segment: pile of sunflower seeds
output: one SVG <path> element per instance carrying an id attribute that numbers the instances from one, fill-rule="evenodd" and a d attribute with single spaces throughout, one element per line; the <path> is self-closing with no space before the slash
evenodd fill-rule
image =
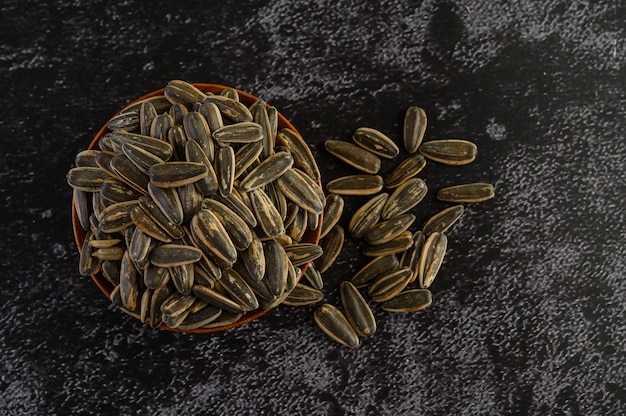
<path id="1" fill-rule="evenodd" d="M 108 122 L 108 132 L 98 141 L 99 149 L 81 151 L 76 157 L 75 166 L 67 173 L 67 181 L 72 186 L 74 204 L 80 224 L 86 234 L 81 250 L 79 272 L 85 276 L 101 273 L 113 288 L 110 298 L 114 306 L 154 327 L 164 326 L 184 330 L 219 327 L 237 322 L 246 313 L 260 309 L 269 309 L 285 301 L 297 303 L 304 290 L 298 286 L 302 265 L 323 255 L 321 246 L 304 242 L 307 231 L 317 229 L 326 198 L 319 185 L 320 173 L 312 154 L 302 138 L 292 130 L 279 127 L 277 109 L 260 100 L 247 107 L 234 89 L 227 89 L 218 95 L 203 92 L 188 82 L 173 80 L 166 85 L 164 94 L 130 105 Z"/>
<path id="2" fill-rule="evenodd" d="M 460 218 L 464 210 L 463 204 L 488 200 L 494 196 L 494 187 L 486 183 L 472 183 L 453 186 L 438 190 L 437 199 L 455 204 L 434 215 L 416 232 L 409 231 L 416 218 L 410 211 L 423 200 L 428 191 L 426 183 L 416 176 L 422 171 L 428 160 L 449 165 L 464 165 L 475 161 L 477 148 L 473 142 L 455 139 L 423 141 L 427 120 L 425 110 L 414 106 L 406 111 L 404 126 L 404 147 L 412 155 L 402 161 L 385 179 L 378 175 L 382 159 L 395 159 L 401 151 L 393 140 L 373 128 L 361 127 L 354 132 L 352 141 L 329 140 L 325 142 L 326 150 L 334 156 L 363 173 L 337 178 L 327 183 L 328 196 L 325 204 L 320 244 L 324 252 L 304 275 L 317 290 L 323 287 L 322 273 L 327 270 L 340 253 L 344 242 L 344 229 L 338 224 L 343 212 L 344 202 L 342 195 L 374 195 L 371 199 L 358 209 L 349 220 L 348 233 L 354 238 L 363 240 L 368 244 L 362 253 L 373 259 L 348 280 L 339 285 L 343 310 L 329 304 L 323 304 L 314 311 L 315 322 L 332 339 L 348 347 L 358 347 L 360 338 L 374 333 L 377 327 L 373 312 L 359 290 L 362 290 L 387 312 L 416 312 L 427 308 L 432 302 L 431 286 L 443 262 L 447 247 L 446 231 Z M 301 290 L 303 299 L 307 294 L 311 303 L 321 300 L 322 296 L 313 297 L 311 290 Z M 390 192 L 380 192 L 386 187 Z"/>

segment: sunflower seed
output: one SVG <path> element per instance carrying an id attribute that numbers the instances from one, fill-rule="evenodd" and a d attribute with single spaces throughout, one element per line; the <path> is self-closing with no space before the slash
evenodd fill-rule
<path id="1" fill-rule="evenodd" d="M 141 135 L 149 136 L 150 130 L 153 120 L 158 114 L 156 109 L 152 102 L 148 101 L 145 101 L 141 103 L 139 110 L 139 120 L 140 126 L 139 131 Z"/>
<path id="2" fill-rule="evenodd" d="M 326 198 L 325 202 L 325 206 L 323 212 L 323 217 L 321 229 L 320 239 L 327 235 L 334 225 L 338 222 L 342 215 L 344 206 L 344 202 L 343 198 L 339 195 L 335 194 L 329 194 Z"/>
<path id="3" fill-rule="evenodd" d="M 368 263 L 363 267 L 349 280 L 358 288 L 366 287 L 373 281 L 384 275 L 385 273 L 389 273 L 395 271 L 399 264 L 398 258 L 393 254 L 375 258 Z"/>
<path id="4" fill-rule="evenodd" d="M 76 167 L 98 167 L 96 160 L 96 156 L 103 151 L 97 150 L 83 150 L 76 155 L 75 159 L 75 163 Z"/>
<path id="5" fill-rule="evenodd" d="M 310 243 L 300 243 L 283 246 L 287 254 L 289 259 L 294 266 L 301 266 L 320 257 L 323 253 L 322 248 L 316 244 Z"/>
<path id="6" fill-rule="evenodd" d="M 253 228 L 257 226 L 257 221 L 255 216 L 251 209 L 234 193 L 226 196 L 221 196 L 219 193 L 214 195 L 214 198 L 228 207 L 247 223 L 250 228 Z"/>
<path id="7" fill-rule="evenodd" d="M 211 132 L 219 129 L 224 126 L 223 118 L 218 107 L 213 103 L 208 101 L 204 101 L 201 105 L 198 111 L 203 115 L 206 120 L 208 125 Z"/>
<path id="8" fill-rule="evenodd" d="M 378 245 L 370 246 L 363 250 L 363 254 L 369 257 L 377 257 L 386 255 L 391 254 L 395 254 L 400 253 L 410 248 L 413 244 L 413 236 L 411 232 L 407 230 L 403 232 L 399 235 L 393 239 L 385 243 Z"/>
<path id="9" fill-rule="evenodd" d="M 426 195 L 428 189 L 426 184 L 421 178 L 411 178 L 406 181 L 395 190 L 388 199 L 383 208 L 381 215 L 384 220 L 404 214 L 421 202 Z"/>
<path id="10" fill-rule="evenodd" d="M 174 188 L 194 183 L 207 175 L 207 169 L 204 164 L 195 162 L 186 162 L 176 161 L 178 162 L 159 163 L 152 165 L 149 170 L 150 181 L 155 186 L 162 188 Z"/>
<path id="11" fill-rule="evenodd" d="M 206 103 L 212 103 L 216 105 L 222 115 L 230 120 L 234 123 L 251 122 L 253 119 L 252 115 L 246 106 L 240 102 L 227 97 L 215 95 L 208 95 L 203 102 L 203 106 Z"/>
<path id="12" fill-rule="evenodd" d="M 121 110 L 122 113 L 128 112 L 139 111 L 141 107 L 144 103 L 150 103 L 155 109 L 157 113 L 161 113 L 167 111 L 171 105 L 171 104 L 164 95 L 156 95 L 130 104 Z"/>
<path id="13" fill-rule="evenodd" d="M 408 284 L 411 278 L 412 274 L 411 270 L 407 268 L 401 268 L 391 273 L 388 273 L 380 277 L 371 284 L 368 288 L 368 293 L 375 302 L 380 303 L 391 299 L 401 292 Z"/>
<path id="14" fill-rule="evenodd" d="M 174 316 L 167 314 L 162 314 L 162 317 L 164 325 L 170 328 L 178 328 L 178 327 L 190 313 L 189 309 L 185 311 L 180 314 Z"/>
<path id="15" fill-rule="evenodd" d="M 143 323 L 147 323 L 149 316 L 149 311 L 151 300 L 153 294 L 153 290 L 148 289 L 143 292 L 141 297 L 140 308 L 140 321 Z"/>
<path id="16" fill-rule="evenodd" d="M 135 111 L 131 111 L 129 112 L 121 113 L 113 117 L 108 123 L 107 127 L 111 130 L 118 130 L 133 131 L 139 128 L 140 122 L 139 113 Z"/>
<path id="17" fill-rule="evenodd" d="M 113 171 L 116 175 L 118 177 L 130 186 L 143 194 L 147 194 L 148 193 L 147 189 L 149 181 L 149 177 L 135 166 L 125 154 L 118 154 L 111 159 L 110 165 Z"/>
<path id="18" fill-rule="evenodd" d="M 114 149 L 111 140 L 111 133 L 107 133 L 103 136 L 102 136 L 98 142 L 98 147 L 101 151 L 108 152 L 114 152 Z"/>
<path id="19" fill-rule="evenodd" d="M 116 179 L 117 175 L 113 170 L 111 166 L 111 159 L 118 154 L 115 152 L 102 151 L 95 156 L 95 161 L 97 166 L 104 172 L 111 176 L 111 179 Z M 121 150 L 121 145 L 120 148 Z"/>
<path id="20" fill-rule="evenodd" d="M 199 179 L 196 184 L 206 197 L 207 196 L 211 195 L 217 191 L 218 185 L 217 176 L 209 158 L 196 141 L 190 140 L 185 145 L 184 151 L 185 159 L 189 162 L 201 163 L 206 169 L 207 175 Z"/>
<path id="21" fill-rule="evenodd" d="M 316 183 L 320 181 L 321 177 L 318 167 L 309 147 L 306 144 L 301 136 L 291 129 L 286 128 L 280 130 L 277 134 L 276 138 L 277 142 L 284 146 L 286 146 L 294 159 L 294 166 L 295 166 L 303 170 Z"/>
<path id="22" fill-rule="evenodd" d="M 215 290 L 199 285 L 193 285 L 193 293 L 200 299 L 220 309 L 237 314 L 242 314 L 246 312 L 245 308 L 225 295 L 221 294 Z"/>
<path id="23" fill-rule="evenodd" d="M 191 224 L 191 233 L 199 248 L 208 256 L 213 260 L 219 262 L 220 266 L 230 267 L 236 260 L 237 256 L 237 252 L 235 247 L 223 226 L 217 217 L 210 210 L 202 209 L 193 217 Z"/>
<path id="24" fill-rule="evenodd" d="M 255 162 L 257 161 L 263 149 L 263 144 L 260 142 L 254 142 L 242 145 L 235 155 L 235 178 L 240 177 L 246 170 L 249 167 Z"/>
<path id="25" fill-rule="evenodd" d="M 344 229 L 337 223 L 324 239 L 320 240 L 320 244 L 323 253 L 314 263 L 317 270 L 322 273 L 329 269 L 336 259 L 341 251 L 344 241 Z"/>
<path id="26" fill-rule="evenodd" d="M 263 186 L 278 179 L 292 167 L 293 163 L 293 157 L 288 152 L 279 152 L 268 157 L 261 163 L 251 171 L 247 175 L 241 182 L 240 186 L 243 191 L 249 191 Z"/>
<path id="27" fill-rule="evenodd" d="M 486 183 L 471 183 L 467 184 L 459 185 L 444 188 L 438 191 L 437 198 L 442 201 L 457 203 L 466 202 L 470 203 L 486 201 L 494 197 L 495 193 L 493 185 Z"/>
<path id="28" fill-rule="evenodd" d="M 209 127 L 205 118 L 199 112 L 190 112 L 183 118 L 183 126 L 188 140 L 192 140 L 198 143 L 198 144 L 210 161 L 214 161 L 214 146 Z"/>
<path id="29" fill-rule="evenodd" d="M 404 120 L 404 141 L 405 149 L 410 153 L 414 153 L 418 150 L 423 139 L 427 124 L 427 117 L 425 112 L 423 109 L 416 106 L 412 106 L 407 109 Z"/>
<path id="30" fill-rule="evenodd" d="M 188 110 L 183 104 L 179 103 L 175 103 L 173 104 L 172 104 L 168 111 L 168 114 L 173 118 L 175 126 L 176 125 L 182 125 L 184 116 L 189 112 Z"/>
<path id="31" fill-rule="evenodd" d="M 194 275 L 194 284 L 196 284 L 208 287 L 212 289 L 215 288 L 215 280 L 216 280 L 213 276 L 209 274 L 201 264 L 203 260 L 201 259 L 198 263 L 193 263 Z M 221 278 L 221 269 L 219 278 Z"/>
<path id="32" fill-rule="evenodd" d="M 122 257 L 125 251 L 124 247 L 110 247 L 106 248 L 100 248 L 93 252 L 92 256 L 97 258 L 103 261 L 107 260 L 114 261 L 121 260 Z"/>
<path id="33" fill-rule="evenodd" d="M 324 144 L 327 151 L 339 159 L 353 167 L 369 174 L 376 174 L 380 170 L 381 164 L 380 158 L 367 150 L 352 143 L 338 140 L 326 140 Z"/>
<path id="34" fill-rule="evenodd" d="M 149 310 L 149 320 L 151 328 L 156 328 L 160 326 L 162 322 L 162 317 L 161 306 L 165 300 L 169 298 L 173 291 L 172 287 L 168 285 L 163 286 L 154 290 L 151 299 Z"/>
<path id="35" fill-rule="evenodd" d="M 131 310 L 135 310 L 139 305 L 140 279 L 139 274 L 131 260 L 128 251 L 126 251 L 121 259 L 120 274 L 120 294 L 122 305 Z"/>
<path id="36" fill-rule="evenodd" d="M 164 164 L 164 161 L 153 154 L 140 147 L 134 145 L 129 143 L 124 143 L 122 146 L 122 150 L 124 154 L 142 173 L 149 174 L 150 167 L 156 164 Z"/>
<path id="37" fill-rule="evenodd" d="M 428 237 L 424 243 L 418 266 L 418 275 L 420 287 L 426 289 L 430 287 L 436 276 L 444 259 L 447 247 L 447 238 L 444 233 L 434 232 L 428 236 Z"/>
<path id="38" fill-rule="evenodd" d="M 234 165 L 235 163 L 235 156 L 233 148 L 229 146 L 224 146 L 219 149 L 216 160 L 216 170 L 218 182 L 218 188 L 222 196 L 228 196 L 232 191 L 235 175 Z"/>
<path id="39" fill-rule="evenodd" d="M 293 290 L 289 294 L 283 302 L 284 305 L 291 306 L 303 306 L 312 304 L 317 303 L 323 300 L 324 295 L 321 291 L 306 285 L 302 284 L 297 284 Z"/>
<path id="40" fill-rule="evenodd" d="M 403 161 L 384 179 L 384 183 L 387 188 L 395 188 L 401 185 L 409 179 L 418 174 L 426 165 L 426 160 L 422 154 L 414 154 Z"/>
<path id="41" fill-rule="evenodd" d="M 254 122 L 243 122 L 225 126 L 213 132 L 212 136 L 217 142 L 222 144 L 239 143 L 248 143 L 261 141 L 263 137 L 263 131 L 260 125 Z"/>
<path id="42" fill-rule="evenodd" d="M 187 184 L 177 188 L 177 190 L 183 211 L 183 223 L 189 223 L 190 219 L 200 210 L 203 202 L 203 195 L 199 192 L 194 184 Z"/>
<path id="43" fill-rule="evenodd" d="M 185 160 L 185 147 L 187 142 L 189 141 L 183 128 L 181 124 L 174 126 L 168 131 L 167 138 L 168 143 L 172 146 L 173 150 L 173 160 Z"/>
<path id="44" fill-rule="evenodd" d="M 348 230 L 351 235 L 355 238 L 361 238 L 368 232 L 371 227 L 379 221 L 382 210 L 389 197 L 388 193 L 382 193 L 372 198 L 359 208 L 353 215 L 349 223 Z"/>
<path id="45" fill-rule="evenodd" d="M 172 117 L 166 113 L 157 115 L 153 120 L 150 129 L 150 136 L 157 138 L 163 141 L 167 141 L 167 135 L 170 128 L 174 126 L 174 121 Z"/>
<path id="46" fill-rule="evenodd" d="M 432 295 L 430 291 L 426 289 L 411 289 L 400 293 L 393 298 L 382 303 L 381 308 L 389 312 L 414 312 L 422 310 L 429 306 L 432 302 Z"/>
<path id="47" fill-rule="evenodd" d="M 419 231 L 414 233 L 412 238 L 413 242 L 411 247 L 405 252 L 403 254 L 400 260 L 400 267 L 408 267 L 412 272 L 412 276 L 410 280 L 410 283 L 414 282 L 417 278 L 419 274 L 419 262 L 422 251 L 422 248 L 425 240 L 425 236 L 423 232 Z"/>
<path id="48" fill-rule="evenodd" d="M 169 266 L 168 269 L 170 275 L 170 279 L 173 283 L 177 291 L 180 293 L 187 295 L 191 294 L 192 288 L 194 284 L 195 277 L 193 264 L 189 263 L 181 264 L 182 265 Z"/>
<path id="49" fill-rule="evenodd" d="M 477 153 L 477 148 L 475 144 L 465 140 L 449 139 L 447 140 L 435 140 L 422 143 L 419 148 L 419 152 L 429 159 L 441 163 L 452 165 L 464 165 L 470 163 L 475 160 Z"/>
<path id="50" fill-rule="evenodd" d="M 278 131 L 278 113 L 277 109 L 273 106 L 267 107 L 267 111 L 269 123 L 269 127 L 270 135 L 273 139 L 273 144 L 271 145 L 271 149 L 275 147 L 277 133 Z"/>
<path id="51" fill-rule="evenodd" d="M 160 140 L 156 138 L 123 131 L 115 131 L 111 133 L 110 138 L 114 151 L 118 153 L 122 153 L 122 145 L 125 143 L 129 143 L 148 151 L 163 160 L 166 161 L 170 159 L 173 153 L 173 147 L 166 141 Z"/>
<path id="52" fill-rule="evenodd" d="M 306 211 L 302 209 L 298 209 L 296 214 L 290 224 L 288 228 L 288 236 L 294 241 L 299 242 L 302 238 L 307 229 L 308 216 Z"/>
<path id="53" fill-rule="evenodd" d="M 89 227 L 89 217 L 91 213 L 91 207 L 89 199 L 88 201 L 87 193 L 78 189 L 73 189 L 73 195 L 72 199 L 76 214 L 78 218 L 80 226 L 83 230 L 87 230 Z"/>
<path id="54" fill-rule="evenodd" d="M 324 332 L 333 340 L 345 346 L 353 348 L 358 347 L 360 343 L 358 336 L 346 318 L 340 310 L 329 304 L 323 304 L 314 311 L 314 319 L 319 328 Z"/>
<path id="55" fill-rule="evenodd" d="M 226 270 L 219 282 L 234 301 L 241 305 L 247 310 L 256 310 L 259 306 L 258 301 L 251 288 L 237 271 L 231 268 Z"/>
<path id="56" fill-rule="evenodd" d="M 168 269 L 150 264 L 144 269 L 143 275 L 143 279 L 144 283 L 147 288 L 155 290 L 165 286 L 170 279 L 170 275 Z"/>
<path id="57" fill-rule="evenodd" d="M 115 286 L 119 285 L 120 281 L 120 262 L 114 261 L 103 261 L 101 265 L 101 270 L 102 274 L 108 282 Z"/>
<path id="58" fill-rule="evenodd" d="M 195 247 L 176 244 L 163 244 L 153 249 L 150 255 L 150 261 L 153 265 L 161 267 L 170 267 L 193 263 L 200 260 L 201 250 Z"/>
<path id="59" fill-rule="evenodd" d="M 309 263 L 308 267 L 305 269 L 304 276 L 309 284 L 315 289 L 319 290 L 323 289 L 324 285 L 322 277 L 318 270 L 315 268 L 314 263 Z"/>
<path id="60" fill-rule="evenodd" d="M 286 198 L 284 194 L 278 189 L 277 184 L 275 182 L 265 185 L 265 192 L 276 208 L 280 215 L 283 220 L 285 227 L 288 226 L 290 221 L 294 219 L 291 217 L 289 222 L 287 221 L 288 213 L 288 206 L 292 205 L 298 208 L 297 205 L 290 202 L 288 203 Z"/>
<path id="61" fill-rule="evenodd" d="M 135 226 L 147 235 L 159 241 L 168 243 L 172 240 L 167 232 L 157 223 L 138 205 L 131 208 L 130 217 Z M 132 246 L 132 239 L 131 244 Z"/>
<path id="62" fill-rule="evenodd" d="M 379 131 L 371 128 L 361 127 L 354 132 L 353 137 L 354 142 L 363 148 L 381 157 L 389 159 L 393 158 L 399 154 L 399 148 L 391 139 Z"/>
<path id="63" fill-rule="evenodd" d="M 246 250 L 253 240 L 253 236 L 250 229 L 243 219 L 241 219 L 238 215 L 225 205 L 215 200 L 206 199 L 204 203 L 205 209 L 208 209 L 219 219 L 237 250 Z"/>
<path id="64" fill-rule="evenodd" d="M 350 281 L 343 281 L 340 285 L 340 292 L 345 316 L 352 327 L 359 336 L 367 336 L 376 332 L 377 326 L 375 318 L 369 306 L 357 288 Z"/>
<path id="65" fill-rule="evenodd" d="M 310 230 L 316 230 L 320 224 L 320 214 L 312 212 L 313 211 L 306 211 L 307 219 L 307 229 Z"/>
<path id="66" fill-rule="evenodd" d="M 89 276 L 96 273 L 100 270 L 103 261 L 93 256 L 94 248 L 89 244 L 93 237 L 93 233 L 88 229 L 83 244 L 80 251 L 79 268 L 79 273 L 83 276 Z"/>
<path id="67" fill-rule="evenodd" d="M 235 313 L 228 311 L 222 311 L 222 313 L 213 321 L 209 323 L 202 326 L 202 327 L 207 329 L 219 327 L 224 330 L 231 328 L 237 321 L 239 321 L 242 316 L 242 313 Z"/>
<path id="68" fill-rule="evenodd" d="M 130 213 L 133 207 L 138 205 L 138 201 L 130 201 L 126 202 L 122 202 L 111 205 L 103 210 L 99 219 L 100 229 L 106 233 L 111 233 L 120 231 L 130 226 L 133 222 L 131 218 Z"/>
<path id="69" fill-rule="evenodd" d="M 76 167 L 69 170 L 67 177 L 67 182 L 72 188 L 87 192 L 98 192 L 103 182 L 109 175 L 98 167 Z"/>
<path id="70" fill-rule="evenodd" d="M 281 176 L 276 180 L 276 184 L 279 190 L 289 199 L 295 203 L 301 208 L 318 214 L 322 212 L 324 207 L 325 199 L 322 194 L 321 198 L 317 188 L 319 187 L 313 180 L 302 174 L 299 174 L 296 169 L 289 169 Z"/>
<path id="71" fill-rule="evenodd" d="M 142 196 L 138 199 L 139 205 L 142 209 L 153 221 L 159 228 L 166 232 L 167 235 L 173 239 L 180 239 L 185 234 L 181 226 L 176 224 L 167 217 L 151 197 L 146 196 Z M 172 240 L 168 238 L 159 241 L 168 242 Z M 182 202 L 181 204 L 181 210 L 182 208 Z M 183 213 L 183 219 L 184 217 L 184 211 Z"/>
<path id="72" fill-rule="evenodd" d="M 284 225 L 280 214 L 274 206 L 268 196 L 260 189 L 255 189 L 249 193 L 255 214 L 255 216 L 263 232 L 269 237 L 275 237 L 285 232 Z"/>
<path id="73" fill-rule="evenodd" d="M 266 267 L 265 280 L 267 281 L 269 289 L 273 296 L 280 296 L 285 289 L 289 272 L 288 267 L 289 260 L 288 255 L 283 247 L 274 240 L 270 240 L 264 243 L 264 251 Z"/>
<path id="74" fill-rule="evenodd" d="M 143 195 L 142 194 L 118 179 L 114 178 L 106 178 L 100 187 L 100 196 L 108 201 L 112 203 L 132 201 L 136 200 Z"/>
<path id="75" fill-rule="evenodd" d="M 176 190 L 172 188 L 160 188 L 150 183 L 148 186 L 148 190 L 153 200 L 160 209 L 161 211 L 170 221 L 176 225 L 182 224 L 184 217 L 184 213 L 180 199 Z"/>
<path id="76" fill-rule="evenodd" d="M 209 324 L 215 321 L 222 313 L 222 309 L 212 306 L 207 306 L 196 312 L 191 311 L 185 318 L 182 323 L 178 325 L 178 329 L 188 331 L 204 327 Z"/>
<path id="77" fill-rule="evenodd" d="M 383 186 L 383 180 L 381 176 L 375 175 L 360 174 L 358 175 L 350 175 L 334 179 L 327 183 L 326 187 L 329 192 L 344 195 L 370 195 L 375 194 L 381 190 Z"/>
<path id="78" fill-rule="evenodd" d="M 196 102 L 202 102 L 207 95 L 191 84 L 181 80 L 171 80 L 166 86 L 164 92 L 165 97 L 173 104 L 178 103 L 185 105 L 187 108 L 191 108 Z"/>
<path id="79" fill-rule="evenodd" d="M 239 101 L 239 96 L 238 91 L 232 88 L 227 88 L 223 90 L 222 90 L 220 94 L 220 95 L 231 99 L 237 101 Z"/>
<path id="80" fill-rule="evenodd" d="M 270 291 L 266 279 L 256 280 L 256 278 L 252 276 L 245 266 L 242 261 L 237 261 L 232 267 L 241 277 L 245 281 L 255 294 L 257 298 L 257 300 L 262 301 L 262 300 L 267 301 L 274 299 L 274 295 Z"/>
<path id="81" fill-rule="evenodd" d="M 187 294 L 187 295 L 175 292 L 174 292 L 161 304 L 160 309 L 163 314 L 172 317 L 178 316 L 191 308 L 191 307 L 197 298 L 194 296 Z"/>
<path id="82" fill-rule="evenodd" d="M 423 226 L 423 234 L 428 235 L 434 232 L 438 232 L 442 233 L 445 232 L 460 218 L 464 211 L 464 207 L 461 205 L 456 205 L 445 209 L 432 216 Z"/>
<path id="83" fill-rule="evenodd" d="M 371 245 L 379 245 L 388 242 L 395 238 L 410 227 L 410 226 L 414 221 L 416 217 L 412 214 L 405 214 L 396 216 L 385 221 L 380 222 L 372 227 L 364 236 L 365 241 Z"/>
<path id="84" fill-rule="evenodd" d="M 276 136 L 270 121 L 265 102 L 260 100 L 251 111 L 254 121 L 260 125 L 262 129 L 262 139 L 261 141 L 263 149 L 263 157 L 268 158 L 274 154 Z"/>

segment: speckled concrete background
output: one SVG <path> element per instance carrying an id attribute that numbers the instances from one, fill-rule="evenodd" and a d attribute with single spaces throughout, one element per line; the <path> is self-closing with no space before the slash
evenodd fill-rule
<path id="1" fill-rule="evenodd" d="M 626 414 L 626 237 L 625 6 L 623 1 L 322 1 L 278 0 L 158 3 L 150 2 L 34 2 L 5 0 L 1 3 L 0 52 L 0 192 L 2 219 L 0 314 L 0 415 L 190 415 L 265 414 L 324 415 L 504 414 L 609 415 Z M 69 215 L 70 191 L 64 175 L 101 125 L 125 103 L 176 78 L 235 86 L 260 96 L 278 107 L 298 127 L 318 156 L 325 181 L 351 171 L 325 155 L 323 141 L 330 138 L 348 139 L 353 129 L 368 124 L 399 140 L 404 109 L 416 103 L 429 112 L 428 138 L 466 137 L 479 145 L 477 162 L 460 168 L 430 165 L 422 174 L 431 189 L 466 181 L 485 180 L 496 184 L 497 198 L 468 208 L 465 215 L 449 234 L 450 250 L 433 290 L 434 304 L 422 313 L 391 315 L 375 307 L 380 330 L 354 351 L 330 342 L 312 322 L 312 308 L 279 308 L 260 320 L 231 332 L 208 336 L 190 336 L 150 330 L 112 308 L 90 280 L 79 277 Z M 337 302 L 337 285 L 364 264 L 359 244 L 349 241 L 338 263 L 327 273 L 327 301 Z M 431 196 L 415 210 L 419 223 L 444 206 Z M 349 198 L 346 211 L 352 212 L 360 201 Z"/>

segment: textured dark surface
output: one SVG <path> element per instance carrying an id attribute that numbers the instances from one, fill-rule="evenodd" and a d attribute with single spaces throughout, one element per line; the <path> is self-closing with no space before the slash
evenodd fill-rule
<path id="1" fill-rule="evenodd" d="M 354 415 L 466 414 L 617 415 L 626 413 L 626 191 L 625 6 L 623 1 L 416 1 L 348 2 L 318 1 L 180 2 L 169 6 L 137 1 L 46 2 L 6 1 L 1 2 L 0 53 L 0 194 L 2 214 L 0 317 L 0 415 L 260 414 Z M 79 277 L 69 214 L 71 191 L 64 179 L 75 155 L 122 105 L 176 78 L 235 86 L 272 102 L 296 125 L 318 156 L 324 182 L 351 171 L 328 157 L 323 148 L 324 139 L 348 139 L 357 126 L 373 126 L 400 141 L 403 113 L 408 105 L 424 106 L 430 119 L 426 138 L 467 138 L 478 144 L 479 156 L 471 166 L 453 167 L 430 164 L 422 173 L 432 192 L 415 210 L 419 223 L 445 205 L 434 200 L 434 190 L 470 180 L 495 183 L 496 199 L 467 207 L 465 215 L 449 234 L 449 252 L 433 288 L 434 305 L 417 314 L 388 314 L 374 306 L 380 330 L 352 351 L 330 341 L 313 323 L 312 308 L 281 308 L 239 329 L 217 335 L 191 336 L 151 330 L 113 308 L 89 279 Z M 338 304 L 338 284 L 365 263 L 358 243 L 349 240 L 339 260 L 326 274 L 327 301 Z M 348 198 L 344 226 L 361 198 Z M 382 172 L 389 172 L 396 162 L 385 161 Z"/>

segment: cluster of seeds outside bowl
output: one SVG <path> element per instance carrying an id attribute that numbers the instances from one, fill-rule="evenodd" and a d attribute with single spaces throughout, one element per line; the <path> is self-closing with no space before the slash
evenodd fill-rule
<path id="1" fill-rule="evenodd" d="M 428 194 L 427 182 L 417 177 L 428 161 L 448 165 L 465 165 L 474 161 L 477 154 L 477 146 L 470 141 L 454 139 L 424 141 L 427 120 L 425 110 L 412 105 L 406 112 L 404 123 L 404 148 L 412 155 L 400 162 L 385 179 L 378 175 L 383 159 L 393 160 L 401 153 L 398 145 L 382 132 L 368 127 L 357 128 L 350 141 L 326 140 L 325 147 L 328 152 L 361 173 L 336 178 L 325 185 L 328 193 L 325 205 L 320 244 L 324 252 L 304 274 L 310 284 L 318 289 L 323 287 L 323 274 L 340 254 L 346 233 L 338 223 L 343 213 L 345 195 L 373 196 L 352 214 L 348 226 L 348 233 L 354 238 L 363 240 L 368 244 L 362 253 L 372 259 L 349 279 L 340 283 L 341 308 L 325 303 L 314 311 L 315 322 L 332 339 L 348 347 L 359 347 L 361 338 L 373 334 L 377 329 L 376 319 L 361 290 L 387 312 L 418 312 L 430 306 L 432 299 L 430 288 L 444 260 L 448 242 L 446 232 L 464 213 L 464 204 L 485 201 L 494 197 L 494 187 L 487 183 L 466 183 L 440 189 L 436 194 L 439 200 L 455 204 L 433 215 L 420 229 L 413 232 L 409 230 L 417 217 L 411 212 Z M 312 295 L 309 300 L 316 302 Z"/>
<path id="2" fill-rule="evenodd" d="M 309 149 L 296 129 L 272 106 L 242 91 L 213 84 L 193 84 L 174 79 L 165 88 L 144 96 L 125 107 L 98 132 L 88 149 L 79 153 L 66 179 L 73 189 L 72 213 L 74 233 L 80 253 L 79 272 L 91 278 L 116 307 L 151 326 L 177 331 L 205 333 L 229 329 L 257 318 L 300 291 L 298 282 L 310 262 L 323 254 L 318 244 L 325 200 L 318 167 Z"/>

